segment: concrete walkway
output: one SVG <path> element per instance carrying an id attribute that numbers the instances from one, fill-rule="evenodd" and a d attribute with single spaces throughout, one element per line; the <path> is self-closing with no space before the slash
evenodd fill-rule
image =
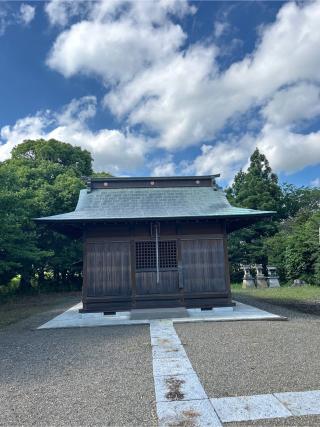
<path id="1" fill-rule="evenodd" d="M 151 320 L 158 319 L 169 319 L 175 323 L 198 322 L 236 321 L 245 320 L 285 320 L 285 318 L 248 305 L 237 302 L 234 307 L 226 307 L 216 308 L 206 311 L 201 311 L 201 309 L 186 309 L 182 308 L 172 309 L 157 309 L 135 310 L 123 312 L 118 312 L 114 315 L 105 315 L 102 313 L 79 313 L 79 309 L 83 307 L 81 302 L 55 318 L 40 326 L 38 329 L 67 328 L 80 327 L 110 326 L 119 325 L 149 324 Z"/>

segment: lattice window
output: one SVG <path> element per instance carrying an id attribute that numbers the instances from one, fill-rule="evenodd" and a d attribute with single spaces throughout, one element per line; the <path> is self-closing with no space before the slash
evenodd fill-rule
<path id="1" fill-rule="evenodd" d="M 136 243 L 136 270 L 156 270 L 156 241 L 140 241 Z M 170 269 L 177 268 L 177 258 L 176 241 L 159 241 L 159 269 Z"/>
<path id="2" fill-rule="evenodd" d="M 177 268 L 177 260 L 176 241 L 160 241 L 159 244 L 159 260 L 160 268 L 166 269 L 173 268 Z"/>
<path id="3" fill-rule="evenodd" d="M 143 269 L 156 269 L 156 242 L 154 241 L 138 241 L 140 242 L 136 242 L 136 269 L 140 270 Z"/>

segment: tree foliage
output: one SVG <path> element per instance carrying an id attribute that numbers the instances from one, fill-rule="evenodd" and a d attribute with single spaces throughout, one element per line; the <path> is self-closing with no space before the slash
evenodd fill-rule
<path id="1" fill-rule="evenodd" d="M 75 274 L 73 263 L 81 258 L 81 249 L 79 242 L 73 241 L 62 235 L 51 231 L 46 227 L 40 227 L 35 225 L 33 218 L 66 212 L 74 209 L 78 198 L 79 190 L 85 186 L 86 178 L 92 174 L 92 158 L 88 151 L 52 139 L 47 141 L 43 140 L 28 140 L 14 148 L 10 159 L 0 164 L 0 211 L 1 215 L 0 232 L 0 242 L 1 246 L 0 259 L 0 284 L 4 284 L 13 276 L 18 274 L 22 276 L 22 287 L 29 290 L 32 282 L 44 282 L 45 274 L 50 273 L 57 283 L 67 283 L 67 278 Z"/>
<path id="2" fill-rule="evenodd" d="M 320 216 L 320 211 L 319 207 L 314 209 L 305 207 L 300 209 L 294 217 L 291 217 L 281 223 L 279 232 L 270 238 L 266 239 L 265 246 L 269 261 L 278 266 L 280 277 L 283 281 L 292 281 L 298 278 L 302 279 L 311 284 L 320 284 L 320 251 L 319 238 Z M 310 193 L 305 190 L 306 200 L 310 197 Z M 314 195 L 318 193 L 310 189 Z"/>
<path id="3" fill-rule="evenodd" d="M 253 225 L 232 233 L 229 238 L 229 254 L 231 265 L 232 278 L 238 281 L 241 275 L 240 263 L 260 263 L 265 264 L 267 260 L 265 249 L 263 243 L 264 238 L 269 237 L 277 232 L 279 218 L 282 212 L 282 195 L 277 176 L 272 172 L 267 158 L 256 149 L 250 159 L 250 164 L 246 172 L 241 170 L 235 177 L 233 184 L 226 191 L 228 199 L 232 205 L 246 208 L 272 211 L 276 212 L 275 218 L 270 220 L 258 221 Z"/>
<path id="4" fill-rule="evenodd" d="M 232 280 L 240 281 L 242 275 L 240 263 L 253 263 L 271 264 L 277 266 L 282 281 L 291 281 L 297 278 L 301 278 L 311 283 L 320 283 L 319 233 L 320 213 L 320 188 L 296 187 L 290 184 L 285 184 L 281 187 L 278 183 L 277 176 L 273 173 L 265 156 L 257 148 L 250 158 L 250 164 L 246 172 L 241 171 L 237 174 L 231 187 L 226 190 L 227 196 L 231 204 L 242 207 L 263 210 L 277 211 L 272 220 L 260 221 L 251 226 L 232 233 L 229 238 L 229 254 L 231 265 Z"/>

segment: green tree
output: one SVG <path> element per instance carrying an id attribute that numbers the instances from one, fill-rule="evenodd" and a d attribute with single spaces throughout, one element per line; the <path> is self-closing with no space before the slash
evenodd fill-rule
<path id="1" fill-rule="evenodd" d="M 230 235 L 229 240 L 229 256 L 231 264 L 231 268 L 232 280 L 239 280 L 241 276 L 240 263 L 266 263 L 267 259 L 266 251 L 263 242 L 264 238 L 274 235 L 277 232 L 279 220 L 283 214 L 283 205 L 281 188 L 278 183 L 278 178 L 272 171 L 266 156 L 261 153 L 256 149 L 250 158 L 250 164 L 246 172 L 241 170 L 235 177 L 233 184 L 226 191 L 228 199 L 232 205 L 246 208 L 273 211 L 277 212 L 274 218 L 269 220 L 259 221 L 251 226 L 235 232 Z"/>
<path id="2" fill-rule="evenodd" d="M 28 213 L 32 208 L 32 200 L 30 192 L 27 188 L 21 187 L 16 169 L 12 169 L 8 163 L 2 163 L 0 166 L 0 266 L 0 284 L 5 284 L 15 275 L 20 273 L 29 267 L 32 262 L 37 262 L 51 253 L 43 251 L 37 247 L 35 226 Z"/>
<path id="3" fill-rule="evenodd" d="M 23 289 L 30 289 L 30 278 L 43 281 L 45 271 L 51 271 L 56 279 L 64 283 L 73 271 L 72 264 L 81 257 L 81 248 L 79 243 L 51 230 L 44 226 L 36 226 L 32 218 L 51 215 L 74 210 L 80 189 L 85 187 L 86 178 L 93 173 L 91 165 L 92 159 L 88 151 L 52 139 L 48 141 L 42 140 L 28 140 L 14 148 L 12 152 L 12 158 L 0 164 L 0 205 L 1 217 L 5 219 L 0 226 L 8 230 L 2 234 L 1 247 L 0 284 L 13 274 L 22 274 Z"/>
<path id="4" fill-rule="evenodd" d="M 301 208 L 295 216 L 287 219 L 281 223 L 279 232 L 273 236 L 267 239 L 264 243 L 269 260 L 277 265 L 279 269 L 281 280 L 293 282 L 292 281 L 299 278 L 311 283 L 320 285 L 320 254 L 319 237 L 320 215 L 319 203 L 320 199 L 318 199 L 318 206 L 312 204 L 307 207 Z M 307 199 L 309 198 L 310 194 L 308 194 Z M 313 189 L 310 189 L 313 194 Z"/>
<path id="5" fill-rule="evenodd" d="M 320 187 L 297 187 L 291 184 L 285 183 L 282 187 L 283 219 L 292 218 L 296 215 L 302 210 L 305 210 L 309 212 L 314 212 L 319 209 L 320 203 Z"/>

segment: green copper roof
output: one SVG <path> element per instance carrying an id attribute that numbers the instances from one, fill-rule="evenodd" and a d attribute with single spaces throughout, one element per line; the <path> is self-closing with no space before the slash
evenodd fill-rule
<path id="1" fill-rule="evenodd" d="M 273 212 L 232 207 L 228 202 L 224 192 L 211 186 L 173 186 L 162 188 L 157 187 L 133 188 L 94 188 L 90 191 L 81 189 L 79 200 L 75 211 L 67 213 L 36 219 L 40 221 L 54 223 L 60 222 L 93 221 L 106 220 L 104 221 L 119 220 L 166 219 L 219 218 L 236 218 L 270 216 Z"/>

